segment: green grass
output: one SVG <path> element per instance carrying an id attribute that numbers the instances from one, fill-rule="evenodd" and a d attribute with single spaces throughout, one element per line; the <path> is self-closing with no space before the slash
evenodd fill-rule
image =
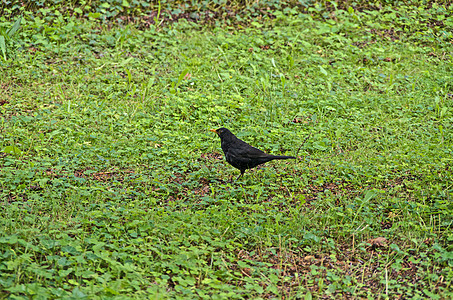
<path id="1" fill-rule="evenodd" d="M 47 298 L 206 298 L 223 299 L 246 298 L 421 298 L 444 299 L 452 297 L 453 237 L 452 233 L 453 83 L 452 18 L 447 12 L 452 6 L 384 6 L 382 10 L 363 10 L 326 8 L 319 3 L 303 10 L 291 6 L 272 11 L 271 17 L 254 18 L 252 13 L 245 13 L 240 20 L 211 19 L 221 27 L 182 20 L 144 27 L 139 16 L 128 24 L 98 21 L 97 16 L 59 15 L 59 9 L 25 13 L 21 28 L 5 44 L 0 73 L 0 299 Z M 298 161 L 276 161 L 246 172 L 244 177 L 235 182 L 239 172 L 224 161 L 218 137 L 207 129 L 227 127 L 240 138 L 272 154 L 297 155 Z M 15 19 L 0 18 L 1 33 L 13 27 Z"/>

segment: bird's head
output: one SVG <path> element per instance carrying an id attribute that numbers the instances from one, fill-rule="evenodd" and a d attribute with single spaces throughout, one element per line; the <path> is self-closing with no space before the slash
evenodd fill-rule
<path id="1" fill-rule="evenodd" d="M 214 129 L 210 129 L 210 131 L 215 132 L 221 139 L 226 136 L 232 133 L 227 129 L 225 128 L 220 128 L 216 130 Z"/>

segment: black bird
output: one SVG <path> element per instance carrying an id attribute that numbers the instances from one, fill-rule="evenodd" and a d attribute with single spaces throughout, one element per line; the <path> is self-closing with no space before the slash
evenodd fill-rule
<path id="1" fill-rule="evenodd" d="M 246 169 L 250 169 L 259 165 L 275 159 L 297 159 L 293 156 L 277 156 L 268 154 L 254 147 L 239 139 L 229 130 L 225 128 L 220 128 L 216 130 L 212 129 L 209 130 L 216 133 L 220 137 L 221 141 L 221 147 L 225 155 L 226 161 L 234 167 L 240 170 L 241 174 L 239 176 L 236 180 L 240 178 L 244 173 Z"/>

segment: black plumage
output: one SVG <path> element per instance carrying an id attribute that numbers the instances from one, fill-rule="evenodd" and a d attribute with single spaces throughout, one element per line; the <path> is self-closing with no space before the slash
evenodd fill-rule
<path id="1" fill-rule="evenodd" d="M 226 161 L 234 167 L 240 170 L 241 173 L 238 178 L 240 178 L 244 173 L 246 169 L 250 169 L 275 159 L 297 159 L 293 156 L 280 156 L 268 154 L 254 147 L 239 139 L 229 130 L 225 128 L 220 128 L 216 130 L 212 129 L 210 130 L 214 132 L 221 138 L 221 147 L 225 155 Z"/>

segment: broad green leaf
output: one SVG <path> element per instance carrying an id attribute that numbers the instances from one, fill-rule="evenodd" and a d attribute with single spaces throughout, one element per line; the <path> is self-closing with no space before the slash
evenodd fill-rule
<path id="1" fill-rule="evenodd" d="M 92 18 L 96 19 L 100 17 L 102 15 L 99 13 L 93 13 L 91 12 L 87 15 L 91 18 Z"/>
<path id="2" fill-rule="evenodd" d="M 6 146 L 2 151 L 2 152 L 15 155 L 21 155 L 22 153 L 22 152 L 18 147 L 14 146 Z"/>
<path id="3" fill-rule="evenodd" d="M 13 25 L 11 29 L 7 31 L 8 36 L 11 37 L 16 33 L 20 26 L 21 22 L 21 18 L 20 16 Z"/>
<path id="4" fill-rule="evenodd" d="M 6 49 L 5 38 L 2 36 L 0 36 L 0 48 L 2 52 L 4 60 L 6 60 Z"/>
<path id="5" fill-rule="evenodd" d="M 181 72 L 177 82 L 176 87 L 179 86 L 180 83 L 187 74 L 189 71 L 189 69 L 187 68 L 185 69 Z"/>

